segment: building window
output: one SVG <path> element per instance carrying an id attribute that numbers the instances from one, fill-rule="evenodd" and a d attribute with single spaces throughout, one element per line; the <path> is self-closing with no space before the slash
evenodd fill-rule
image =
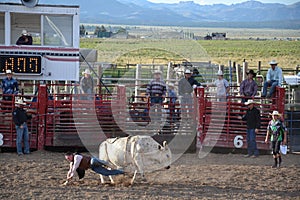
<path id="1" fill-rule="evenodd" d="M 74 45 L 72 43 L 73 39 L 73 23 L 72 16 L 49 16 L 45 15 L 43 21 L 43 37 L 44 41 L 43 45 L 48 46 L 55 46 L 70 47 Z"/>

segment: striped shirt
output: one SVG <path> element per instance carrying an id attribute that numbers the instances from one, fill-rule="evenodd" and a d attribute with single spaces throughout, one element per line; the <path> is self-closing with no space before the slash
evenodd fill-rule
<path id="1" fill-rule="evenodd" d="M 151 80 L 147 86 L 146 92 L 148 96 L 149 95 L 152 96 L 157 95 L 161 96 L 166 95 L 166 85 L 164 81 L 162 80 L 158 80 L 155 79 Z"/>

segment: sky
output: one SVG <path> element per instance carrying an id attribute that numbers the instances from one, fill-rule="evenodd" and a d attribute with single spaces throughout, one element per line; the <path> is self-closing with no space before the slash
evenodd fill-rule
<path id="1" fill-rule="evenodd" d="M 244 2 L 248 0 L 192 0 L 196 3 L 203 5 L 220 4 L 218 3 L 227 4 L 229 5 Z M 257 0 L 263 3 L 280 3 L 288 5 L 291 4 L 295 3 L 300 1 L 300 0 Z M 180 1 L 193 1 L 191 0 L 148 0 L 148 1 L 156 3 L 177 3 Z"/>

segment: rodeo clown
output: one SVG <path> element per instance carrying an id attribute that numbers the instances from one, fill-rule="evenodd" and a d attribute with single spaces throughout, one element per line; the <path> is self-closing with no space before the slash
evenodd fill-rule
<path id="1" fill-rule="evenodd" d="M 65 155 L 65 159 L 69 161 L 70 163 L 70 168 L 67 174 L 67 181 L 63 185 L 67 185 L 70 180 L 71 180 L 75 173 L 76 171 L 80 179 L 84 178 L 85 173 L 85 169 L 86 170 L 90 169 L 99 174 L 106 176 L 124 174 L 124 172 L 120 170 L 111 170 L 107 169 L 107 163 L 94 157 L 83 155 L 77 153 L 67 152 Z"/>
<path id="2" fill-rule="evenodd" d="M 287 141 L 287 129 L 284 124 L 280 119 L 280 115 L 278 111 L 274 111 L 268 115 L 272 115 L 272 119 L 269 123 L 267 129 L 267 134 L 265 140 L 266 144 L 268 141 L 269 136 L 271 136 L 270 140 L 272 145 L 272 152 L 274 160 L 274 166 L 273 164 L 272 168 L 280 167 L 282 160 L 280 152 L 280 146 L 283 142 L 283 145 L 286 145 Z"/>

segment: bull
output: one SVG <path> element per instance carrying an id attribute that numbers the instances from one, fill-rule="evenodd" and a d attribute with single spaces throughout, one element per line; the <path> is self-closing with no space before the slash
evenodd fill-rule
<path id="1" fill-rule="evenodd" d="M 99 149 L 99 159 L 107 162 L 109 166 L 113 166 L 115 168 L 124 170 L 126 172 L 134 172 L 133 176 L 130 183 L 133 184 L 137 173 L 140 173 L 144 179 L 144 172 L 150 172 L 164 168 L 169 168 L 172 161 L 172 156 L 170 148 L 168 146 L 166 141 L 161 145 L 157 142 L 150 136 L 144 136 L 138 135 L 136 136 L 131 136 L 119 138 L 109 138 L 100 144 Z M 105 183 L 102 175 L 100 175 L 101 183 Z M 112 177 L 109 177 L 112 184 L 113 182 Z"/>

